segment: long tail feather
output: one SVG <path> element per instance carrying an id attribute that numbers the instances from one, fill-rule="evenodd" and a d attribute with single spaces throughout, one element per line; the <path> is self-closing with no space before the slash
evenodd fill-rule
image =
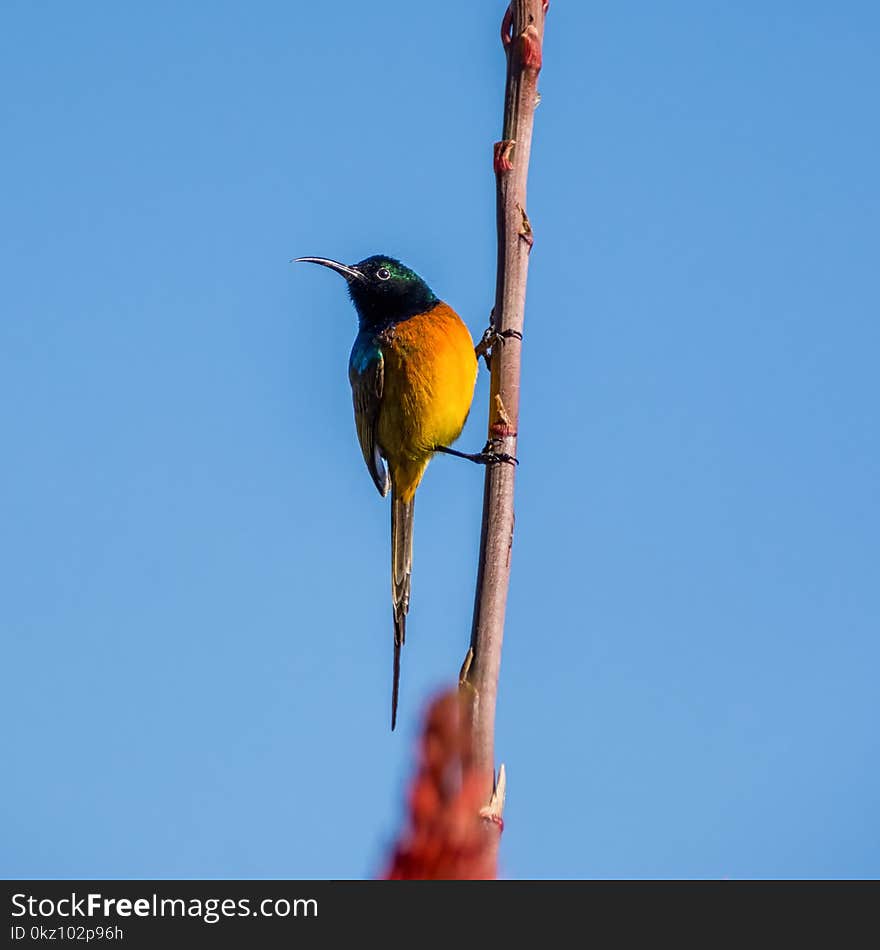
<path id="1" fill-rule="evenodd" d="M 392 699 L 392 731 L 396 726 L 400 670 L 400 656 L 401 648 L 405 641 L 406 617 L 409 608 L 411 581 L 414 497 L 403 502 L 396 490 L 392 488 L 391 520 L 392 586 L 392 594 L 394 629 L 394 653 Z"/>
<path id="2" fill-rule="evenodd" d="M 394 731 L 396 724 L 398 702 L 400 671 L 401 644 L 397 642 L 395 636 L 393 663 L 392 709 L 391 729 Z"/>

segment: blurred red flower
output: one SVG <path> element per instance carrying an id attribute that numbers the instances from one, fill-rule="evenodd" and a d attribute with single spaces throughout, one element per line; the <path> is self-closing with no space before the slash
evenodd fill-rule
<path id="1" fill-rule="evenodd" d="M 494 879 L 497 875 L 497 846 L 501 828 L 501 820 L 484 817 L 480 811 L 486 806 L 485 791 L 492 783 L 473 764 L 468 704 L 456 689 L 440 696 L 432 702 L 427 712 L 418 750 L 418 769 L 408 793 L 408 823 L 397 843 L 383 877 L 387 879 Z"/>

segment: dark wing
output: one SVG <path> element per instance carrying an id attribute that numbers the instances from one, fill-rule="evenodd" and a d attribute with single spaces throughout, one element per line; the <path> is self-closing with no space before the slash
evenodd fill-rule
<path id="1" fill-rule="evenodd" d="M 376 433 L 379 408 L 383 391 L 384 373 L 384 358 L 377 346 L 360 348 L 356 345 L 349 365 L 349 376 L 352 389 L 356 427 L 359 441 L 367 467 L 380 494 L 384 497 L 390 489 L 390 480 L 383 461 L 381 451 L 376 441 Z"/>

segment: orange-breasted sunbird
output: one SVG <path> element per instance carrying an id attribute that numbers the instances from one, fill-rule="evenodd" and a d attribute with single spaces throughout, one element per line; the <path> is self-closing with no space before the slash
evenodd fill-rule
<path id="1" fill-rule="evenodd" d="M 438 299 L 422 278 L 395 258 L 377 254 L 351 266 L 327 258 L 309 257 L 295 259 L 326 266 L 345 278 L 359 319 L 359 330 L 350 355 L 349 372 L 357 434 L 367 468 L 381 496 L 391 491 L 391 569 L 394 639 L 392 699 L 392 730 L 397 716 L 401 648 L 404 642 L 411 586 L 414 496 L 433 453 L 442 452 L 485 464 L 515 459 L 488 450 L 472 455 L 448 448 L 460 436 L 471 406 L 477 374 L 477 361 L 473 341 L 467 326 L 449 305 Z"/>

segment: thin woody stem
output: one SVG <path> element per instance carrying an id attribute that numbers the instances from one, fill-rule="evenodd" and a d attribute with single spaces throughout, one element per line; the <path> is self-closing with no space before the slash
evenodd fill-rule
<path id="1" fill-rule="evenodd" d="M 507 341 L 492 350 L 488 435 L 501 453 L 517 458 L 521 348 L 529 255 L 534 239 L 526 210 L 526 190 L 538 77 L 542 61 L 542 44 L 547 4 L 542 0 L 512 0 L 502 23 L 502 42 L 507 58 L 507 69 L 502 140 L 494 145 L 497 210 L 498 257 L 493 327 Z M 515 465 L 491 465 L 486 469 L 480 551 L 471 642 L 472 658 L 466 674 L 473 700 L 474 763 L 487 775 L 486 802 L 493 796 L 494 725 L 513 537 Z"/>

